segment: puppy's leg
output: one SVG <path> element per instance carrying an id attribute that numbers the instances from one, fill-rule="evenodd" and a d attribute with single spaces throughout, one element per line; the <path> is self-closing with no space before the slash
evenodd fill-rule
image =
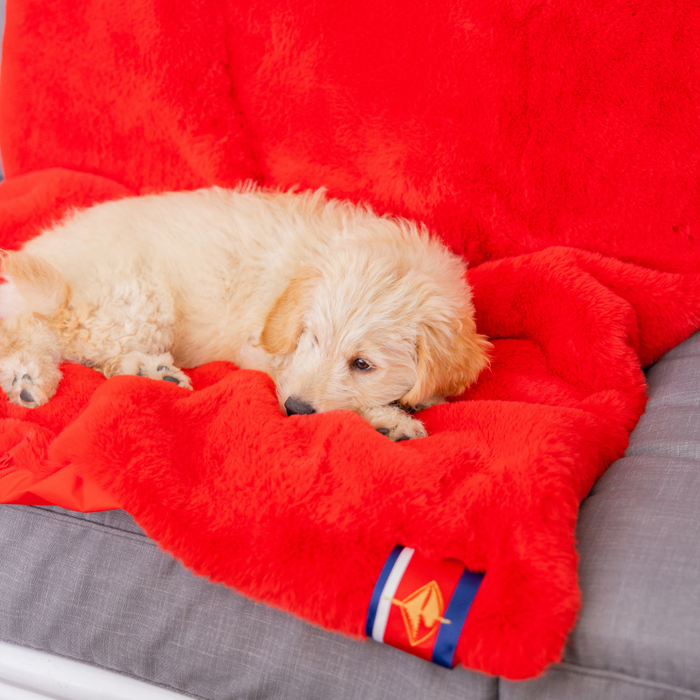
<path id="1" fill-rule="evenodd" d="M 133 375 L 171 382 L 184 388 L 192 390 L 190 378 L 175 365 L 171 353 L 152 354 L 139 351 L 132 351 L 110 362 L 105 363 L 103 367 L 103 373 L 108 377 L 119 375 Z"/>
<path id="2" fill-rule="evenodd" d="M 416 438 L 427 437 L 427 432 L 422 423 L 408 414 L 397 406 L 390 405 L 360 409 L 359 414 L 373 426 L 376 430 L 395 442 Z"/>
<path id="3" fill-rule="evenodd" d="M 0 385 L 7 394 L 10 402 L 29 408 L 35 408 L 46 403 L 55 393 L 61 378 L 61 374 L 58 368 L 61 356 L 58 338 L 48 327 L 45 320 L 33 314 L 24 314 L 4 320 L 0 328 Z"/>
<path id="4" fill-rule="evenodd" d="M 118 375 L 133 375 L 171 382 L 184 388 L 191 389 L 190 379 L 174 363 L 172 355 L 167 351 L 173 347 L 175 331 L 175 313 L 173 296 L 165 285 L 151 279 L 146 275 L 141 276 L 135 272 L 133 277 L 109 288 L 106 296 L 103 290 L 90 290 L 90 297 L 76 313 L 80 317 L 81 327 L 86 331 L 84 341 L 77 337 L 73 345 L 75 356 L 88 363 L 109 378 Z"/>

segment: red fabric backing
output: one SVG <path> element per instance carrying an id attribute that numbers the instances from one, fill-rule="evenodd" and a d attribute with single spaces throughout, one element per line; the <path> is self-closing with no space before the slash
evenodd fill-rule
<path id="1" fill-rule="evenodd" d="M 422 220 L 469 261 L 480 329 L 495 339 L 493 366 L 465 396 L 422 413 L 431 437 L 392 445 L 355 415 L 343 412 L 283 418 L 268 377 L 218 362 L 191 371 L 195 393 L 132 376 L 106 380 L 90 369 L 68 365 L 56 398 L 34 412 L 2 403 L 0 494 L 5 502 L 50 503 L 81 509 L 124 506 L 159 544 L 196 572 L 328 628 L 360 636 L 374 582 L 394 544 L 409 545 L 431 559 L 453 558 L 487 574 L 465 625 L 456 656 L 471 668 L 515 678 L 531 677 L 558 658 L 579 607 L 574 530 L 578 504 L 610 462 L 621 455 L 646 400 L 641 369 L 700 327 L 700 5 L 694 0 L 552 0 L 390 2 L 209 1 L 132 0 L 126 5 L 89 0 L 8 0 L 0 94 L 0 145 L 8 180 L 0 186 L 0 246 L 14 249 L 72 206 L 156 190 L 231 184 L 250 176 L 268 185 L 328 186 L 332 195 L 370 202 L 379 210 Z"/>

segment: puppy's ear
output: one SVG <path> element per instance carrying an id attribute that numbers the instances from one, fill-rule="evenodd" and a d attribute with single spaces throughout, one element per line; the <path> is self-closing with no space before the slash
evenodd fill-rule
<path id="1" fill-rule="evenodd" d="M 450 328 L 444 328 L 439 325 L 423 324 L 419 331 L 417 344 L 418 366 L 417 381 L 410 391 L 400 400 L 401 404 L 408 407 L 415 408 L 437 397 L 441 398 L 460 394 L 472 383 L 489 363 L 489 351 L 492 346 L 484 336 L 477 333 L 475 324 L 471 316 L 467 316 Z"/>
<path id="2" fill-rule="evenodd" d="M 292 279 L 287 287 L 277 300 L 267 315 L 264 327 L 258 345 L 271 354 L 285 354 L 294 350 L 302 330 L 303 317 L 310 306 L 312 300 L 313 288 L 318 279 L 318 274 L 313 271 L 307 271 Z"/>

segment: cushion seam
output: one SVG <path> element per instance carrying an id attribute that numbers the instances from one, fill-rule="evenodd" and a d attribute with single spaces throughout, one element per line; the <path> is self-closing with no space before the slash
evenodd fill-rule
<path id="1" fill-rule="evenodd" d="M 688 698 L 692 698 L 695 700 L 700 700 L 700 692 L 661 682 L 637 677 L 625 673 L 590 667 L 580 665 L 569 662 L 562 662 L 551 667 L 553 669 L 571 672 L 581 675 L 604 678 L 641 686 L 652 689 L 674 692 Z"/>
<path id="2" fill-rule="evenodd" d="M 102 531 L 103 535 L 107 530 L 110 534 L 147 544 L 156 548 L 157 544 L 146 535 L 129 531 L 92 521 L 87 520 L 65 513 L 59 513 L 41 509 L 41 516 L 60 520 L 68 524 L 93 530 Z M 4 504 L 13 509 L 24 509 L 29 506 L 15 504 Z M 34 510 L 35 514 L 39 509 Z"/>

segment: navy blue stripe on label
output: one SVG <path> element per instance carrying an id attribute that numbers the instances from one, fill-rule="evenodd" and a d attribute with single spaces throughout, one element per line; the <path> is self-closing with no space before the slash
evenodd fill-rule
<path id="1" fill-rule="evenodd" d="M 367 616 L 365 633 L 367 637 L 371 637 L 378 607 L 384 588 L 399 555 L 404 547 L 398 544 L 389 554 L 375 585 L 370 602 Z"/>
<path id="2" fill-rule="evenodd" d="M 431 659 L 433 663 L 449 668 L 453 668 L 456 647 L 469 611 L 483 578 L 484 574 L 471 572 L 465 569 L 459 580 L 444 614 L 444 618 L 450 622 L 441 624 L 434 646 Z"/>

